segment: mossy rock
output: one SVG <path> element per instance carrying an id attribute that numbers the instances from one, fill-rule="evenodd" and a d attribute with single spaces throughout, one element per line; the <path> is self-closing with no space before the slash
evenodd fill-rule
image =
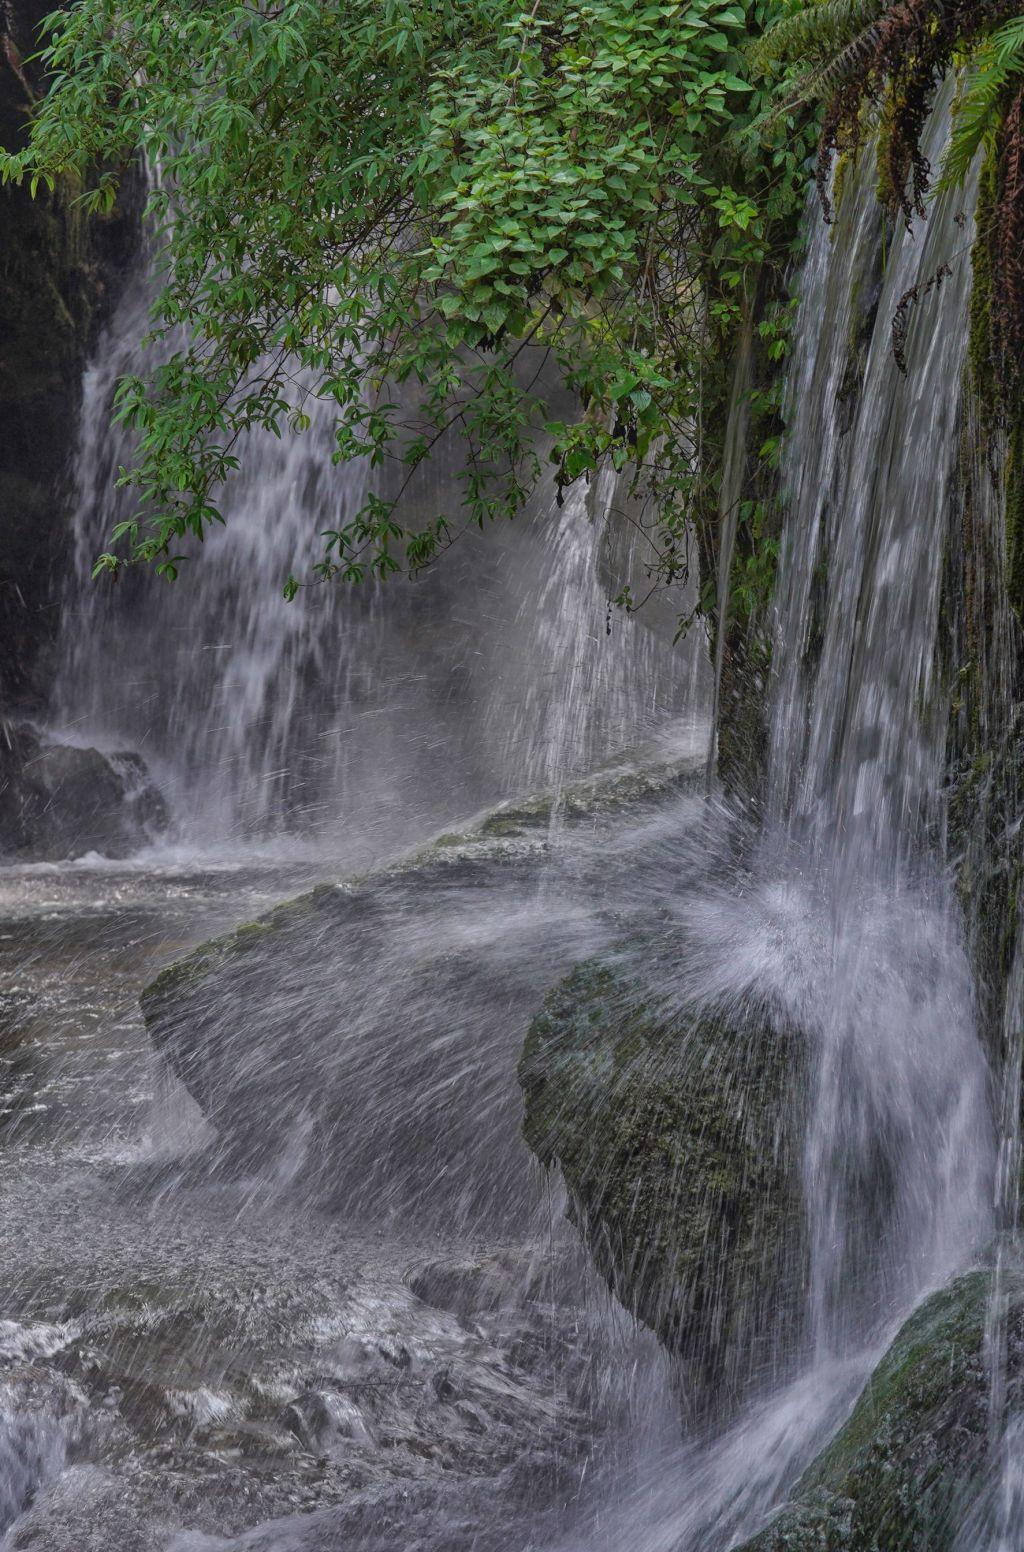
<path id="1" fill-rule="evenodd" d="M 620 1301 L 655 1332 L 681 1363 L 682 1396 L 696 1413 L 727 1411 L 750 1387 L 785 1368 L 799 1343 L 801 1297 L 806 1271 L 806 1240 L 800 1165 L 807 1049 L 805 1038 L 765 1004 L 671 1008 L 649 989 L 670 979 L 677 943 L 632 944 L 613 962 L 585 962 L 553 991 L 529 1032 L 519 1070 L 526 1105 L 525 1136 L 544 1165 L 560 1164 L 569 1193 L 569 1210 L 601 1272 Z"/>
<path id="2" fill-rule="evenodd" d="M 275 941 L 282 931 L 316 929 L 318 922 L 346 916 L 355 892 L 373 893 L 389 880 L 455 881 L 457 868 L 471 877 L 477 864 L 520 862 L 544 850 L 556 804 L 550 793 L 503 804 L 467 825 L 463 832 L 445 831 L 419 852 L 361 878 L 337 884 L 324 883 L 277 906 L 253 922 L 242 923 L 224 935 L 205 942 L 164 969 L 140 994 L 146 1021 L 158 1032 L 164 1018 L 173 1014 L 174 999 L 256 947 Z M 567 788 L 557 804 L 560 821 L 569 826 L 644 810 L 695 788 L 703 772 L 703 761 L 688 758 L 666 761 L 656 767 L 601 773 Z"/>
<path id="3" fill-rule="evenodd" d="M 989 1544 L 984 1529 L 994 1486 L 989 1431 L 989 1372 L 984 1348 L 992 1275 L 975 1270 L 933 1296 L 911 1316 L 878 1366 L 844 1428 L 804 1475 L 786 1509 L 763 1531 L 744 1545 L 741 1552 L 963 1552 L 967 1548 Z M 1018 1413 L 1024 1403 L 1024 1281 L 1017 1277 L 1011 1282 L 1007 1323 L 1008 1414 Z"/>

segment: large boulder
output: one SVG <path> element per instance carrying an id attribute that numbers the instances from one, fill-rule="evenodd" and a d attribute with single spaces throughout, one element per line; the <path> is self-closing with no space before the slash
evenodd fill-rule
<path id="1" fill-rule="evenodd" d="M 124 858 L 154 840 L 166 828 L 168 817 L 165 801 L 150 779 L 144 760 L 135 752 L 109 753 L 54 741 L 26 724 L 5 724 L 0 720 L 0 857 L 46 861 L 72 859 L 94 852 L 113 858 Z"/>
<path id="2" fill-rule="evenodd" d="M 519 1223 L 537 1202 L 538 1184 L 520 1135 L 521 1115 L 514 1101 L 516 1063 L 528 1023 L 547 987 L 592 945 L 622 934 L 606 879 L 617 862 L 608 845 L 606 821 L 614 820 L 621 844 L 628 816 L 674 800 L 697 776 L 692 762 L 653 773 L 616 775 L 561 793 L 555 835 L 566 840 L 566 873 L 552 858 L 552 798 L 501 807 L 465 834 L 446 834 L 423 852 L 351 882 L 321 886 L 175 961 L 144 990 L 140 1003 L 153 1042 L 217 1131 L 203 1166 L 262 1171 L 271 1183 L 293 1184 L 376 1218 L 396 1210 L 468 1225 Z M 578 848 L 566 834 L 578 826 L 587 838 Z"/>
<path id="3" fill-rule="evenodd" d="M 582 964 L 552 992 L 530 1030 L 519 1068 L 526 1108 L 525 1136 L 544 1165 L 560 1165 L 569 1193 L 569 1212 L 619 1301 L 655 1331 L 681 1363 L 683 1397 L 695 1411 L 725 1412 L 753 1384 L 785 1367 L 799 1344 L 806 1244 L 800 1165 L 807 1042 L 776 1010 L 757 1000 L 676 1006 L 653 988 L 672 984 L 672 959 L 684 950 L 677 939 L 631 944 L 614 957 Z"/>
<path id="4" fill-rule="evenodd" d="M 998 1516 L 1003 1461 L 999 1450 L 993 1450 L 990 1429 L 991 1379 L 985 1335 L 991 1303 L 991 1273 L 975 1270 L 933 1296 L 911 1316 L 877 1368 L 845 1426 L 805 1474 L 786 1508 L 765 1530 L 744 1545 L 742 1552 L 960 1552 L 984 1546 L 1009 1545 L 991 1536 Z M 1020 1416 L 1024 1407 L 1024 1282 L 1018 1272 L 1008 1281 L 1006 1323 L 1006 1416 Z"/>

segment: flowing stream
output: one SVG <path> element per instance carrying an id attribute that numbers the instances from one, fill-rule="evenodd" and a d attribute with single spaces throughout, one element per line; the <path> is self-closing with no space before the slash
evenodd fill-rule
<path id="1" fill-rule="evenodd" d="M 111 390 L 144 333 L 145 283 L 129 295 L 87 380 L 78 471 L 77 575 L 67 606 L 52 724 L 65 740 L 141 751 L 170 801 L 174 824 L 163 844 L 127 862 L 12 866 L 0 875 L 5 1160 L 0 1196 L 0 1533 L 9 1552 L 315 1552 L 722 1552 L 759 1528 L 845 1414 L 905 1314 L 991 1239 L 997 1151 L 970 972 L 942 849 L 945 715 L 936 675 L 942 565 L 966 345 L 969 213 L 940 200 L 925 227 L 890 234 L 884 265 L 868 157 L 847 188 L 836 233 L 814 221 L 802 274 L 785 468 L 789 510 L 778 583 L 766 820 L 757 835 L 703 788 L 712 680 L 705 644 L 608 611 L 608 596 L 643 567 L 642 549 L 623 540 L 614 486 L 533 511 L 518 525 L 462 535 L 429 576 L 362 590 L 312 589 L 287 606 L 279 585 L 360 489 L 332 464 L 329 424 L 317 415 L 303 438 L 256 445 L 196 573 L 173 588 L 135 576 L 117 591 L 88 585 L 90 560 L 117 515 L 109 484 L 125 449 L 107 423 Z M 756 995 L 808 1036 L 813 1054 L 803 1155 L 810 1264 L 796 1360 L 710 1436 L 684 1437 L 669 1360 L 608 1296 L 522 1142 L 515 1066 L 527 1024 L 547 989 L 579 959 L 667 921 L 689 946 L 679 986 L 737 1008 Z M 541 791 L 555 797 L 510 845 L 484 843 L 439 875 L 421 861 L 371 875 L 351 930 L 320 943 L 294 982 L 249 989 L 247 1103 L 241 1150 L 170 1074 L 142 1029 L 136 997 L 155 971 L 195 944 L 319 881 L 376 870 L 491 806 Z M 909 336 L 907 378 L 892 360 L 891 322 L 901 297 L 948 262 L 952 271 Z M 451 486 L 437 466 L 414 498 L 430 516 Z M 339 1019 L 345 1040 L 316 1043 L 310 1010 Z M 930 130 L 934 157 L 948 120 L 938 112 Z"/>

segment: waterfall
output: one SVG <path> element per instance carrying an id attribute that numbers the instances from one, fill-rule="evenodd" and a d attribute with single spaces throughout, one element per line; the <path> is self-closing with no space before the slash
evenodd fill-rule
<path id="1" fill-rule="evenodd" d="M 806 1166 L 812 1229 L 812 1325 L 819 1348 L 835 1353 L 892 1309 L 904 1308 L 955 1270 L 988 1222 L 990 1147 L 985 1098 L 986 1069 L 977 1033 L 970 974 L 936 839 L 941 836 L 948 704 L 938 679 L 939 617 L 946 539 L 955 491 L 970 282 L 969 197 L 945 193 L 934 202 L 927 225 L 895 234 L 883 263 L 870 157 L 863 155 L 835 234 L 817 222 L 803 279 L 786 463 L 790 512 L 780 570 L 767 851 L 782 853 L 788 879 L 818 900 L 828 991 L 811 1013 L 821 1047 Z M 926 315 L 910 323 L 905 380 L 893 356 L 892 321 L 915 287 Z M 937 164 L 949 126 L 949 92 L 929 125 L 926 153 Z M 941 285 L 926 294 L 927 282 L 949 270 Z"/>
<path id="2" fill-rule="evenodd" d="M 167 794 L 188 857 L 251 859 L 257 840 L 276 840 L 273 868 L 307 837 L 303 878 L 371 863 L 493 802 L 542 788 L 555 798 L 517 832 L 507 811 L 401 865 L 320 890 L 261 918 L 279 882 L 246 884 L 248 925 L 153 981 L 143 999 L 155 1044 L 127 1023 L 146 1075 L 163 1060 L 188 1089 L 190 1111 L 158 1160 L 147 1154 L 122 1199 L 38 1195 L 33 1157 L 24 1191 L 32 1217 L 101 1244 L 81 1305 L 146 1261 L 155 1224 L 189 1289 L 153 1329 L 175 1358 L 219 1362 L 241 1419 L 272 1397 L 268 1428 L 301 1433 L 305 1457 L 366 1447 L 368 1511 L 404 1438 L 415 1456 L 409 1483 L 467 1457 L 484 1501 L 521 1440 L 537 1392 L 553 1457 L 590 1419 L 620 1418 L 621 1449 L 592 1427 L 586 1466 L 528 1541 L 551 1552 L 725 1552 L 761 1527 L 838 1427 L 906 1315 L 991 1241 L 996 1188 L 1002 1237 L 989 1335 L 999 1552 L 1011 1552 L 1021 1511 L 1021 1418 L 1004 1416 L 1000 1287 L 1018 1220 L 1024 933 L 1017 942 L 1001 1031 L 1007 1062 L 1001 1152 L 994 1135 L 980 1005 L 947 856 L 947 735 L 952 713 L 940 642 L 962 425 L 972 200 L 944 194 L 912 229 L 885 229 L 867 152 L 850 172 L 834 230 L 812 208 L 790 377 L 783 468 L 786 515 L 776 591 L 764 824 L 668 784 L 655 806 L 576 812 L 557 798 L 570 777 L 634 760 L 640 743 L 703 750 L 721 673 L 753 336 L 738 351 L 722 501 L 717 674 L 696 634 L 680 652 L 660 617 L 615 612 L 608 600 L 644 571 L 643 536 L 622 519 L 626 496 L 608 476 L 556 503 L 543 490 L 520 522 L 461 532 L 425 574 L 357 588 L 314 585 L 286 604 L 283 578 L 308 572 L 322 529 L 338 527 L 363 497 L 358 468 L 336 465 L 329 408 L 317 405 L 302 436 L 252 438 L 219 528 L 173 588 L 141 571 L 95 586 L 92 560 L 126 506 L 113 481 L 132 448 L 108 416 L 116 378 L 139 367 L 151 282 L 140 274 L 87 374 L 78 461 L 75 548 L 51 719 L 64 739 L 142 752 Z M 736 1278 L 743 1298 L 775 1300 L 791 1327 L 715 1370 L 728 1402 L 699 1414 L 708 1432 L 679 1440 L 678 1376 L 605 1304 L 579 1312 L 598 1275 L 567 1254 L 537 1280 L 563 1202 L 530 1167 L 514 1081 L 525 1028 L 543 996 L 581 958 L 613 976 L 632 953 L 652 979 L 644 1018 L 678 1013 L 680 1038 L 713 1008 L 705 1066 L 757 1060 L 743 1025 L 753 1009 L 799 1073 L 774 1124 L 796 1138 L 793 1196 L 800 1271 L 793 1300 Z M 166 857 L 104 882 L 118 902 L 86 911 L 103 962 L 123 936 L 153 964 L 232 920 L 231 908 L 174 879 L 160 944 L 147 915 Z M 52 1117 L 44 1100 L 20 1137 L 72 1135 L 65 1113 L 138 1139 L 116 1106 L 144 1080 L 111 1085 L 104 1065 Z M 294 1371 L 250 1384 L 247 1349 L 289 1347 L 288 1319 L 264 1286 L 282 1268 L 282 1306 L 301 1303 L 311 1266 L 318 1300 L 307 1318 L 325 1352 L 295 1344 Z M 194 1528 L 173 1546 L 296 1549 L 352 1539 L 333 1521 L 288 1510 L 285 1531 L 248 1526 L 227 1543 Z M 45 1417 L 41 1433 L 9 1431 L 8 1520 L 66 1460 Z M 101 1056 L 124 1032 L 102 998 L 87 1022 L 77 1001 L 63 1008 L 64 1043 L 87 1069 L 89 1025 Z M 457 470 L 438 456 L 412 486 L 406 521 L 454 508 Z M 512 1528 L 461 1502 L 450 1499 L 468 1545 L 517 1547 L 533 1501 Z M 572 1280 L 561 1347 L 538 1316 L 561 1274 Z M 893 356 L 892 321 L 912 295 L 904 377 Z M 32 973 L 66 985 L 46 927 Z M 949 124 L 949 94 L 929 125 L 925 153 L 936 163 Z M 693 1168 L 717 1169 L 712 1102 Z M 368 1272 L 345 1258 L 357 1228 L 374 1245 Z M 559 1437 L 560 1364 L 567 1369 L 573 1426 Z M 773 1104 L 739 1075 L 728 1105 Z M 587 1083 L 609 1082 L 597 1044 L 585 1048 Z M 43 922 L 53 915 L 49 879 L 30 875 Z M 430 1397 L 449 1410 L 422 1449 Z M 266 1312 L 270 1325 L 231 1328 L 239 1308 Z M 458 1429 L 487 1455 L 446 1455 Z M 257 1250 L 234 1282 L 239 1242 L 254 1233 Z M 226 1235 L 228 1274 L 203 1258 Z M 721 1341 L 756 1345 L 744 1318 Z M 209 1436 L 183 1431 L 180 1450 L 204 1449 Z M 173 1017 L 157 1042 L 161 996 Z M 449 1510 L 420 1505 L 433 1528 Z M 380 1245 L 397 1264 L 373 1270 Z"/>
<path id="3" fill-rule="evenodd" d="M 938 617 L 946 528 L 957 468 L 957 441 L 971 277 L 963 195 L 948 192 L 933 203 L 927 227 L 895 233 L 886 259 L 872 183 L 871 157 L 864 155 L 835 236 L 818 222 L 804 274 L 798 339 L 791 384 L 791 421 L 787 462 L 790 514 L 778 588 L 778 674 L 771 724 L 772 811 L 815 853 L 829 847 L 839 869 L 901 868 L 915 851 L 940 795 L 946 716 L 936 681 Z M 902 301 L 948 266 L 953 271 L 935 293 L 922 299 L 923 327 L 910 326 L 905 382 L 893 356 L 891 326 Z M 948 129 L 948 105 L 931 120 L 925 153 L 937 163 Z"/>
<path id="4" fill-rule="evenodd" d="M 774 1006 L 782 1028 L 802 1030 L 811 1055 L 803 1176 L 810 1268 L 796 1367 L 775 1377 L 720 1437 L 661 1454 L 598 1526 L 566 1539 L 565 1552 L 722 1552 L 755 1532 L 842 1421 L 891 1338 L 914 1305 L 964 1267 L 991 1238 L 995 1143 L 988 1099 L 988 1074 L 964 932 L 944 856 L 947 701 L 939 670 L 943 562 L 958 498 L 956 479 L 967 337 L 972 201 L 946 194 L 934 201 L 927 223 L 883 233 L 874 184 L 874 157 L 865 151 L 848 179 L 836 228 L 825 227 L 814 200 L 790 375 L 783 471 L 786 507 L 774 633 L 767 813 L 762 834 L 743 845 L 740 867 L 674 908 L 685 929 L 687 997 L 700 979 L 710 1006 Z M 917 286 L 923 299 L 909 326 L 905 378 L 893 357 L 892 324 L 902 301 Z M 937 163 L 949 125 L 949 91 L 929 124 L 927 153 Z M 951 274 L 925 292 L 927 280 L 948 265 Z"/>
<path id="5" fill-rule="evenodd" d="M 621 583 L 602 575 L 611 552 L 623 561 L 613 489 L 602 481 L 594 503 L 579 484 L 558 511 L 552 491 L 542 491 L 522 521 L 466 530 L 420 578 L 307 587 L 292 604 L 281 596 L 285 576 L 309 574 L 325 529 L 341 526 L 364 496 L 361 466 L 337 464 L 330 407 L 313 399 L 309 430 L 297 436 L 253 435 L 225 501 L 226 527 L 215 529 L 173 588 L 149 575 L 129 574 L 114 587 L 91 581 L 92 564 L 116 521 L 132 510 L 132 492 L 115 491 L 116 469 L 130 460 L 130 442 L 109 416 L 114 386 L 126 371 L 144 371 L 150 282 L 142 273 L 125 299 L 86 378 L 76 477 L 74 571 L 65 608 L 52 720 L 65 738 L 141 750 L 173 803 L 183 838 L 208 846 L 233 835 L 304 831 L 335 837 L 374 834 L 391 847 L 492 802 L 581 773 L 670 728 L 702 749 L 706 731 L 706 657 L 696 638 L 680 647 L 640 618 L 608 608 Z M 457 509 L 458 487 L 450 457 L 437 456 L 412 485 L 401 515 L 411 525 Z M 642 538 L 627 531 L 625 568 L 642 564 Z"/>

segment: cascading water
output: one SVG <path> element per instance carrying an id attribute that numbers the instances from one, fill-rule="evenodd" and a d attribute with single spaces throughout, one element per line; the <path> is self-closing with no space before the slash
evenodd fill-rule
<path id="1" fill-rule="evenodd" d="M 269 1546 L 303 1546 L 329 1511 L 328 1538 L 368 1547 L 391 1525 L 403 1545 L 498 1548 L 537 1508 L 572 1496 L 581 1472 L 597 1479 L 603 1444 L 648 1404 L 632 1392 L 636 1374 L 651 1375 L 654 1411 L 670 1406 L 662 1356 L 608 1302 L 532 1167 L 519 1132 L 515 1068 L 524 1025 L 548 983 L 616 934 L 634 871 L 651 878 L 665 867 L 665 827 L 642 810 L 647 787 L 672 804 L 674 830 L 692 824 L 699 805 L 677 792 L 704 763 L 708 666 L 697 633 L 681 652 L 668 631 L 608 607 L 625 582 L 644 592 L 642 540 L 620 522 L 614 483 L 538 505 L 519 522 L 461 535 L 425 578 L 360 589 L 311 588 L 286 605 L 281 581 L 317 553 L 318 534 L 359 498 L 351 471 L 334 467 L 330 426 L 319 414 L 300 440 L 254 442 L 226 518 L 180 589 L 131 573 L 113 589 L 91 583 L 92 559 L 123 510 L 111 484 L 129 448 L 108 422 L 114 380 L 137 364 L 148 293 L 140 278 L 87 376 L 78 461 L 75 572 L 68 592 L 51 724 L 64 741 L 142 752 L 176 815 L 172 843 L 117 865 L 94 858 L 62 871 L 11 868 L 0 881 L 0 1033 L 10 1050 L 0 1121 L 10 1145 L 0 1221 L 11 1241 L 39 1251 L 8 1256 L 2 1308 L 29 1327 L 49 1317 L 69 1334 L 10 1428 L 13 1477 L 22 1439 L 55 1443 L 13 1508 L 10 1545 L 165 1551 L 271 1522 Z M 538 792 L 522 842 L 506 807 L 475 850 L 448 833 L 430 856 L 353 887 L 350 924 L 304 934 L 296 974 L 242 991 L 246 1042 L 206 1075 L 226 1081 L 204 1116 L 141 1028 L 137 993 L 163 961 L 329 874 L 374 865 L 491 804 Z M 412 500 L 428 517 L 451 506 L 455 479 L 435 460 Z M 676 615 L 693 600 L 669 598 L 660 615 Z M 625 1448 L 608 1444 L 608 1475 Z"/>
<path id="2" fill-rule="evenodd" d="M 140 748 L 167 789 L 189 839 L 206 842 L 245 832 L 320 831 L 349 854 L 354 833 L 379 835 L 378 852 L 427 834 L 431 827 L 507 796 L 591 770 L 609 757 L 672 724 L 700 748 L 705 736 L 706 659 L 696 638 L 681 652 L 624 612 L 610 613 L 598 562 L 609 541 L 613 492 L 603 485 L 596 511 L 578 486 L 559 513 L 543 492 L 524 522 L 462 533 L 426 576 L 374 586 L 310 586 L 291 604 L 281 595 L 284 577 L 309 571 L 323 529 L 340 525 L 362 500 L 361 467 L 337 464 L 329 408 L 311 399 L 311 425 L 302 437 L 255 437 L 228 497 L 227 527 L 215 531 L 178 589 L 135 575 L 116 588 L 97 587 L 90 577 L 95 556 L 134 497 L 113 492 L 117 467 L 130 459 L 130 444 L 109 419 L 114 383 L 128 370 L 144 369 L 149 287 L 141 277 L 126 299 L 86 380 L 78 462 L 75 569 L 64 619 L 52 721 L 67 738 Z M 458 486 L 443 456 L 437 456 L 403 499 L 406 520 L 457 514 Z"/>
<path id="3" fill-rule="evenodd" d="M 895 1329 L 919 1300 L 969 1262 L 991 1237 L 995 1147 L 971 976 L 942 853 L 946 708 L 937 675 L 943 556 L 954 494 L 962 375 L 968 339 L 969 217 L 949 194 L 936 201 L 926 225 L 881 236 L 871 157 L 864 154 L 844 193 L 838 226 L 831 231 L 812 213 L 812 237 L 802 276 L 784 469 L 788 513 L 778 582 L 766 822 L 738 877 L 674 904 L 693 975 L 704 976 L 704 997 L 738 1011 L 757 998 L 775 1006 L 783 1026 L 803 1030 L 811 1049 L 804 1171 L 809 1261 L 805 1325 L 795 1371 L 755 1398 L 722 1438 L 678 1452 L 652 1441 L 652 1464 L 625 1499 L 563 1542 L 571 1552 L 614 1552 L 627 1543 L 640 1552 L 719 1552 L 753 1534 L 842 1419 Z M 948 264 L 951 274 L 928 297 L 926 327 L 911 323 L 904 380 L 893 357 L 892 324 L 902 300 Z M 948 94 L 929 127 L 927 154 L 937 162 L 948 123 Z"/>
<path id="4" fill-rule="evenodd" d="M 827 232 L 819 228 L 805 269 L 788 454 L 791 512 L 780 574 L 776 701 L 772 720 L 768 849 L 782 843 L 801 887 L 820 898 L 831 987 L 819 1034 L 821 1052 L 808 1158 L 813 1225 L 812 1322 L 819 1349 L 844 1349 L 857 1326 L 870 1326 L 944 1278 L 970 1250 L 987 1215 L 989 1157 L 984 1063 L 975 1029 L 969 972 L 934 844 L 943 799 L 946 710 L 936 679 L 944 543 L 956 473 L 958 415 L 966 346 L 970 274 L 964 212 L 951 194 L 935 202 L 927 227 L 894 243 L 883 273 L 871 274 L 869 255 L 879 255 L 869 167 L 864 165 L 834 252 Z M 903 299 L 948 266 L 953 272 L 929 303 L 928 327 L 911 329 L 905 383 L 894 360 L 890 331 Z M 933 116 L 926 151 L 937 162 L 948 128 L 948 105 Z M 859 381 L 849 381 L 850 351 L 864 351 Z"/>

